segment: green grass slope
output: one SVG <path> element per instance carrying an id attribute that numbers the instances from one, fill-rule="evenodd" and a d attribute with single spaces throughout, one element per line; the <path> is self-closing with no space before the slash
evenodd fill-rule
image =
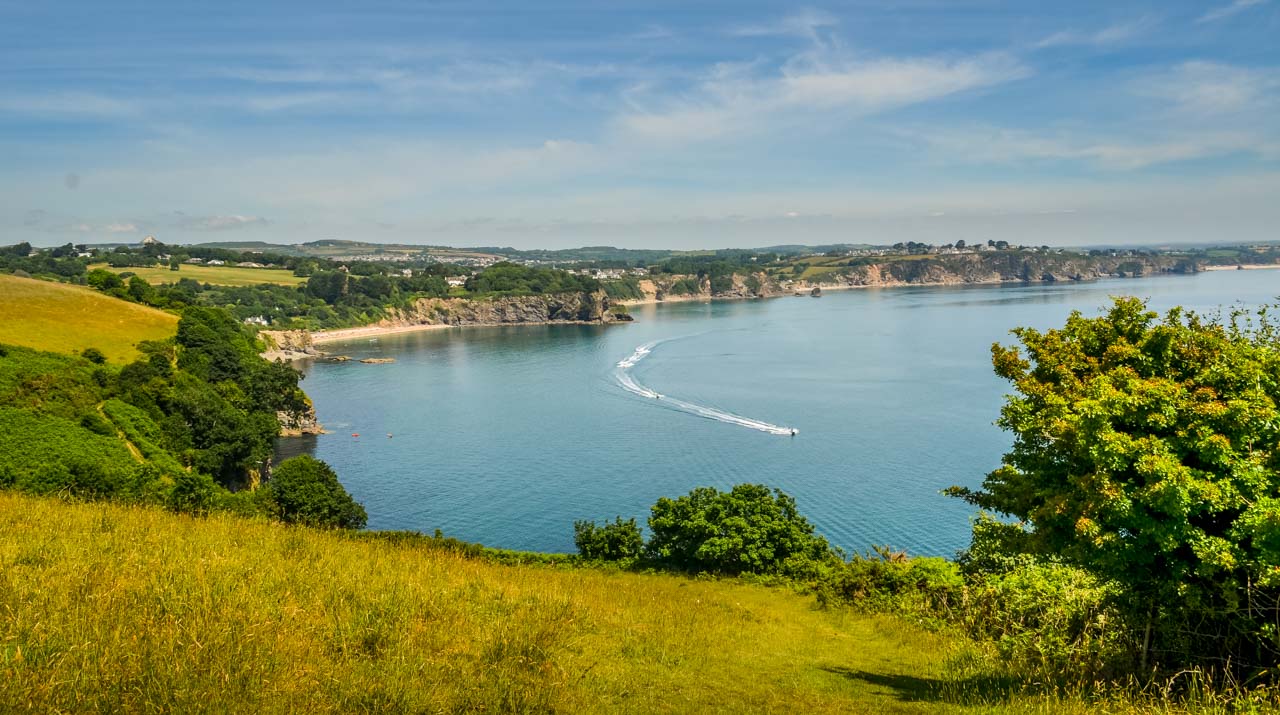
<path id="1" fill-rule="evenodd" d="M 139 356 L 133 346 L 142 341 L 163 339 L 174 335 L 178 319 L 175 315 L 111 297 L 83 287 L 0 274 L 0 342 L 59 353 L 78 352 L 90 347 L 99 348 L 111 361 L 126 362 Z"/>
<path id="2" fill-rule="evenodd" d="M 248 268 L 233 266 L 182 265 L 179 271 L 173 271 L 167 266 L 113 268 L 105 264 L 93 264 L 89 269 L 102 268 L 118 273 L 133 273 L 153 285 L 175 283 L 181 279 L 188 278 L 204 283 L 225 286 L 249 286 L 267 284 L 295 286 L 306 282 L 307 278 L 295 276 L 291 270 L 260 268 Z"/>
<path id="3" fill-rule="evenodd" d="M 150 508 L 99 503 L 82 505 L 0 492 L 0 711 L 251 712 L 646 712 L 753 713 L 1097 712 L 1070 700 L 978 698 L 964 681 L 947 675 L 946 660 L 961 644 L 893 618 L 815 609 L 813 598 L 740 582 L 551 567 L 501 565 L 434 547 L 220 516 L 185 517 Z"/>

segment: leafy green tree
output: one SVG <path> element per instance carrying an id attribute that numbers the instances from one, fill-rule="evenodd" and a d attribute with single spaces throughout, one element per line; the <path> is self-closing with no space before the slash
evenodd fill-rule
<path id="1" fill-rule="evenodd" d="M 217 486 L 209 476 L 196 472 L 181 471 L 174 475 L 172 488 L 168 496 L 168 506 L 174 511 L 199 514 L 207 512 L 214 504 L 219 491 Z"/>
<path id="2" fill-rule="evenodd" d="M 81 353 L 81 356 L 93 363 L 101 365 L 106 362 L 106 357 L 101 350 L 93 347 L 85 348 Z"/>
<path id="3" fill-rule="evenodd" d="M 304 455 L 285 460 L 275 469 L 268 484 L 271 500 L 280 519 L 289 523 L 297 523 L 315 527 L 357 529 L 365 527 L 367 516 L 364 508 L 350 496 L 342 486 L 333 470 L 323 461 Z"/>
<path id="4" fill-rule="evenodd" d="M 640 529 L 634 518 L 623 521 L 619 515 L 614 521 L 598 525 L 591 521 L 575 521 L 574 526 L 574 543 L 583 558 L 594 560 L 608 560 L 612 561 L 634 559 L 642 554 L 644 544 Z"/>
<path id="5" fill-rule="evenodd" d="M 1031 553 L 1057 556 L 1126 587 L 1143 662 L 1149 650 L 1171 659 L 1230 658 L 1233 665 L 1273 665 L 1280 654 L 1280 633 L 1274 625 L 1280 587 L 1280 336 L 1265 310 L 1215 320 L 1174 308 L 1161 320 L 1138 299 L 1121 298 L 1100 318 L 1072 314 L 1063 328 L 1042 332 L 1024 327 L 1013 331 L 1023 347 L 992 346 L 994 370 L 1015 386 L 997 423 L 1014 434 L 1014 444 L 1001 467 L 987 476 L 980 491 L 952 487 L 951 492 L 980 507 L 1017 518 L 1002 538 L 993 539 L 986 521 L 984 539 Z"/>
<path id="6" fill-rule="evenodd" d="M 800 576 L 812 572 L 815 566 L 834 558 L 832 550 L 825 539 L 815 534 L 813 525 L 797 512 L 794 498 L 763 485 L 741 484 L 724 493 L 710 487 L 697 488 L 677 499 L 661 498 L 652 508 L 648 523 L 651 534 L 647 547 L 648 554 L 658 562 L 680 569 L 731 574 L 749 573 Z"/>

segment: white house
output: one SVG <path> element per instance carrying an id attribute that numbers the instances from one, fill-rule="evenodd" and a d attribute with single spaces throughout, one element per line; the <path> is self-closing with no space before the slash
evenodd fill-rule
<path id="1" fill-rule="evenodd" d="M 220 266 L 225 265 L 225 262 L 219 259 L 212 259 L 208 261 L 207 265 L 214 266 Z"/>

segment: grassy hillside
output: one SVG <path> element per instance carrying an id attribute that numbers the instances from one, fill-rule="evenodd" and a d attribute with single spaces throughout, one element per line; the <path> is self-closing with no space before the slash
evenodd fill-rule
<path id="1" fill-rule="evenodd" d="M 111 361 L 126 362 L 139 356 L 134 347 L 140 341 L 166 339 L 174 334 L 178 320 L 175 315 L 104 295 L 87 288 L 0 274 L 0 343 L 19 345 L 60 353 L 78 352 L 89 347 L 99 348 Z"/>
<path id="2" fill-rule="evenodd" d="M 812 598 L 739 582 L 548 567 L 499 565 L 434 547 L 220 516 L 196 519 L 147 508 L 100 503 L 82 505 L 0 492 L 0 711 L 489 712 L 1098 712 L 1098 703 L 988 696 L 946 663 L 964 645 L 889 617 L 818 610 Z M 1106 712 L 1128 711 L 1125 705 L 1108 705 Z"/>
<path id="3" fill-rule="evenodd" d="M 111 268 L 105 264 L 92 264 L 90 268 L 103 268 L 118 273 L 129 272 L 137 275 L 153 285 L 174 283 L 183 278 L 189 278 L 202 283 L 225 286 L 247 286 L 269 284 L 292 286 L 304 283 L 307 278 L 295 276 L 292 271 L 283 269 L 253 268 L 245 268 L 229 266 L 182 265 L 179 271 L 172 271 L 167 266 Z"/>

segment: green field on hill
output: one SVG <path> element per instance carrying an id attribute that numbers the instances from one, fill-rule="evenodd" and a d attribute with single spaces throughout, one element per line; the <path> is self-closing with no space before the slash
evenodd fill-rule
<path id="1" fill-rule="evenodd" d="M 129 272 L 137 275 L 153 285 L 175 283 L 184 278 L 189 278 L 202 283 L 234 287 L 267 284 L 298 285 L 308 280 L 304 277 L 295 276 L 292 271 L 283 269 L 255 268 L 245 268 L 233 266 L 211 266 L 182 264 L 178 271 L 171 271 L 168 266 L 111 268 L 105 264 L 93 264 L 90 268 L 103 268 L 119 273 Z"/>
<path id="2" fill-rule="evenodd" d="M 0 342 L 60 353 L 78 352 L 90 347 L 99 348 L 111 361 L 126 362 L 139 356 L 134 346 L 141 341 L 166 339 L 174 334 L 178 320 L 175 315 L 104 295 L 89 288 L 0 274 Z"/>
<path id="3" fill-rule="evenodd" d="M 924 631 L 898 618 L 819 609 L 812 597 L 738 581 L 541 566 L 503 565 L 431 545 L 430 540 L 396 542 L 360 534 L 320 531 L 221 515 L 198 518 L 109 503 L 76 504 L 0 492 L 0 711 L 342 712 L 712 712 L 735 713 L 1130 712 L 1130 704 L 986 692 L 983 679 L 954 665 L 969 649 L 962 639 Z"/>

